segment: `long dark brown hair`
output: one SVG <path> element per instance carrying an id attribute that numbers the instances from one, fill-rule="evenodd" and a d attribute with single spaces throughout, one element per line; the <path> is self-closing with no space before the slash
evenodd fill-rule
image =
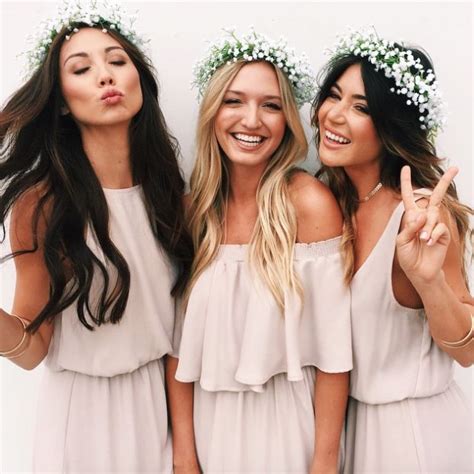
<path id="1" fill-rule="evenodd" d="M 50 320 L 76 300 L 78 318 L 85 327 L 93 329 L 86 315 L 98 326 L 106 322 L 117 323 L 122 318 L 128 298 L 130 285 L 130 272 L 126 261 L 110 238 L 108 229 L 109 219 L 108 207 L 100 183 L 84 150 L 80 132 L 72 117 L 60 113 L 63 103 L 59 78 L 59 53 L 67 32 L 63 30 L 54 39 L 44 61 L 25 84 L 14 93 L 0 113 L 0 182 L 2 186 L 0 201 L 0 222 L 5 239 L 5 221 L 16 200 L 28 190 L 38 189 L 39 197 L 32 221 L 33 248 L 16 251 L 11 257 L 38 250 L 38 224 L 42 215 L 47 215 L 47 225 L 43 243 L 44 259 L 51 278 L 49 300 L 28 329 L 34 333 L 45 320 Z M 138 48 L 116 31 L 109 30 L 109 34 L 123 47 L 138 70 L 143 97 L 143 105 L 131 122 L 129 129 L 130 153 L 133 182 L 141 185 L 148 217 L 155 237 L 177 269 L 175 282 L 171 292 L 175 296 L 182 293 L 188 277 L 193 255 L 193 245 L 184 223 L 184 211 L 182 201 L 184 182 L 177 160 L 179 149 L 176 139 L 170 134 L 158 103 L 158 86 L 151 63 Z M 103 253 L 117 276 L 112 278 L 106 267 L 86 245 L 86 230 L 88 226 L 95 235 Z M 91 288 L 93 277 L 96 272 L 103 283 L 98 303 L 91 301 Z M 88 26 L 77 23 L 78 28 Z"/>
<path id="2" fill-rule="evenodd" d="M 322 105 L 327 98 L 333 85 L 351 65 L 360 64 L 369 112 L 383 148 L 383 155 L 381 161 L 380 183 L 400 193 L 400 170 L 405 165 L 409 165 L 411 169 L 412 181 L 415 187 L 433 189 L 443 174 L 442 159 L 437 156 L 434 144 L 430 141 L 427 130 L 421 129 L 418 108 L 406 105 L 406 96 L 391 93 L 390 89 L 393 85 L 393 80 L 385 77 L 384 72 L 377 72 L 372 64 L 367 59 L 348 54 L 336 58 L 328 62 L 319 75 L 319 91 L 312 105 L 312 124 L 316 130 L 315 141 L 318 150 L 320 139 L 319 132 L 318 113 Z M 342 167 L 329 167 L 322 164 L 315 176 L 325 180 L 340 203 L 344 217 L 343 248 L 346 263 L 345 268 L 346 281 L 350 281 L 354 273 L 355 214 L 359 204 L 356 189 Z M 445 201 L 446 206 L 454 218 L 461 238 L 463 255 L 467 238 L 473 238 L 469 225 L 469 215 L 474 214 L 471 208 L 459 202 L 455 186 L 453 182 L 449 187 Z M 432 63 L 427 54 L 418 48 L 410 48 L 415 58 L 419 58 L 425 70 L 434 70 Z M 466 262 L 463 261 L 463 273 L 467 282 Z M 402 45 L 395 45 L 402 49 Z"/>

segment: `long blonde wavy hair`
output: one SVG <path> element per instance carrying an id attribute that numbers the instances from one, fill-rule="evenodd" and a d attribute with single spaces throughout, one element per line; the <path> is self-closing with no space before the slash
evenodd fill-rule
<path id="1" fill-rule="evenodd" d="M 290 289 L 302 294 L 301 286 L 293 268 L 293 253 L 297 232 L 296 213 L 290 199 L 288 185 L 296 166 L 307 154 L 308 145 L 292 90 L 287 78 L 278 68 L 273 66 L 278 79 L 282 103 L 282 110 L 286 119 L 286 128 L 283 140 L 269 161 L 263 173 L 258 186 L 256 198 L 258 207 L 258 216 L 249 245 L 248 260 L 251 267 L 271 291 L 279 307 L 283 310 L 285 303 L 285 290 Z M 215 258 L 223 240 L 225 220 L 225 210 L 229 192 L 229 171 L 226 158 L 219 146 L 215 131 L 215 119 L 223 101 L 224 95 L 232 81 L 247 62 L 241 60 L 218 69 L 212 77 L 202 100 L 199 113 L 197 129 L 197 156 L 190 183 L 190 205 L 188 209 L 189 225 L 195 249 L 195 256 L 185 298 L 189 297 L 190 292 L 199 277 Z"/>

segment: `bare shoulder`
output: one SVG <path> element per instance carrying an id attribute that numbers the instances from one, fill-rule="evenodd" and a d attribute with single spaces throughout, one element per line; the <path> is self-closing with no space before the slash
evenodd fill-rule
<path id="1" fill-rule="evenodd" d="M 45 203 L 40 213 L 37 214 L 38 207 L 46 192 L 44 185 L 37 185 L 27 190 L 17 198 L 12 208 L 10 228 L 10 238 L 13 251 L 32 247 L 36 237 L 40 243 L 46 231 L 47 221 L 47 215 L 51 209 L 51 201 Z"/>
<path id="2" fill-rule="evenodd" d="M 307 243 L 330 239 L 339 235 L 342 233 L 342 215 L 338 204 L 335 198 L 327 186 L 323 183 L 315 178 L 304 172 L 297 172 L 292 177 L 289 184 L 290 196 L 291 200 L 296 212 L 298 231 L 298 241 Z"/>

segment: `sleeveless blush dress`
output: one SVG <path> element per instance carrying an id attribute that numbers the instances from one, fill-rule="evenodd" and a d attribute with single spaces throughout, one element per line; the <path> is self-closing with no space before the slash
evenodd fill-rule
<path id="1" fill-rule="evenodd" d="M 172 451 L 168 424 L 164 380 L 163 356 L 171 352 L 174 326 L 174 303 L 170 295 L 174 274 L 174 270 L 152 233 L 144 205 L 141 186 L 126 189 L 104 189 L 110 216 L 109 229 L 111 238 L 128 263 L 131 274 L 130 294 L 124 315 L 118 324 L 104 324 L 90 332 L 79 322 L 74 304 L 56 318 L 53 337 L 47 357 L 45 373 L 40 392 L 34 458 L 34 472 L 127 473 L 172 473 Z M 88 231 L 87 242 L 90 249 L 107 265 L 92 233 Z M 97 274 L 92 290 L 98 292 Z"/>
<path id="2" fill-rule="evenodd" d="M 194 427 L 199 461 L 204 473 L 307 473 L 314 455 L 314 420 L 319 408 L 314 406 L 315 367 L 330 373 L 348 372 L 352 367 L 349 288 L 344 285 L 340 251 L 340 237 L 326 241 L 309 244 L 295 244 L 294 264 L 304 290 L 303 305 L 297 295 L 287 293 L 285 300 L 285 314 L 281 313 L 271 293 L 249 269 L 246 260 L 248 245 L 222 245 L 217 257 L 198 279 L 190 297 L 184 320 L 176 378 L 183 382 L 194 382 Z"/>
<path id="3" fill-rule="evenodd" d="M 354 366 L 351 376 L 351 387 L 347 420 L 346 456 L 345 473 L 457 473 L 473 473 L 472 454 L 472 414 L 460 389 L 453 379 L 453 360 L 435 344 L 431 336 L 424 309 L 410 309 L 399 304 L 395 298 L 392 287 L 392 268 L 397 236 L 405 207 L 400 203 L 394 211 L 380 239 L 366 261 L 356 274 L 352 283 L 352 319 Z"/>

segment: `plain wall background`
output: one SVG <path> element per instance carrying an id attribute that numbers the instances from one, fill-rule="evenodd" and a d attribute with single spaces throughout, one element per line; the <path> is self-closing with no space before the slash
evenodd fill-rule
<path id="1" fill-rule="evenodd" d="M 306 51 L 316 71 L 325 63 L 324 49 L 333 45 L 337 34 L 346 32 L 347 25 L 357 27 L 373 24 L 380 36 L 422 45 L 432 57 L 441 87 L 449 107 L 448 124 L 437 140 L 438 153 L 462 169 L 456 180 L 461 197 L 466 202 L 473 204 L 472 124 L 473 74 L 472 35 L 473 13 L 471 2 L 336 2 L 169 2 L 150 1 L 146 2 L 123 2 L 129 11 L 140 10 L 136 28 L 150 39 L 150 55 L 156 67 L 161 88 L 161 105 L 170 128 L 181 144 L 183 158 L 182 165 L 187 177 L 192 167 L 194 132 L 198 106 L 196 99 L 197 91 L 190 88 L 193 63 L 204 54 L 207 40 L 217 38 L 222 27 L 236 26 L 239 32 L 247 32 L 249 26 L 254 25 L 256 30 L 276 39 L 282 34 L 298 52 Z M 0 466 L 1 472 L 29 472 L 30 467 L 37 394 L 43 368 L 27 373 L 3 359 L 0 363 Z M 41 19 L 55 12 L 56 2 L 29 2 L 0 0 L 0 99 L 2 103 L 21 84 L 20 73 L 23 62 L 16 56 L 25 49 L 27 36 Z M 14 275 L 11 262 L 0 268 L 0 305 L 9 311 L 14 282 Z M 456 366 L 456 378 L 472 404 L 473 381 L 472 370 Z M 309 109 L 306 105 L 301 111 L 309 139 L 311 135 L 309 124 Z M 315 152 L 312 146 L 305 168 L 315 169 Z"/>

